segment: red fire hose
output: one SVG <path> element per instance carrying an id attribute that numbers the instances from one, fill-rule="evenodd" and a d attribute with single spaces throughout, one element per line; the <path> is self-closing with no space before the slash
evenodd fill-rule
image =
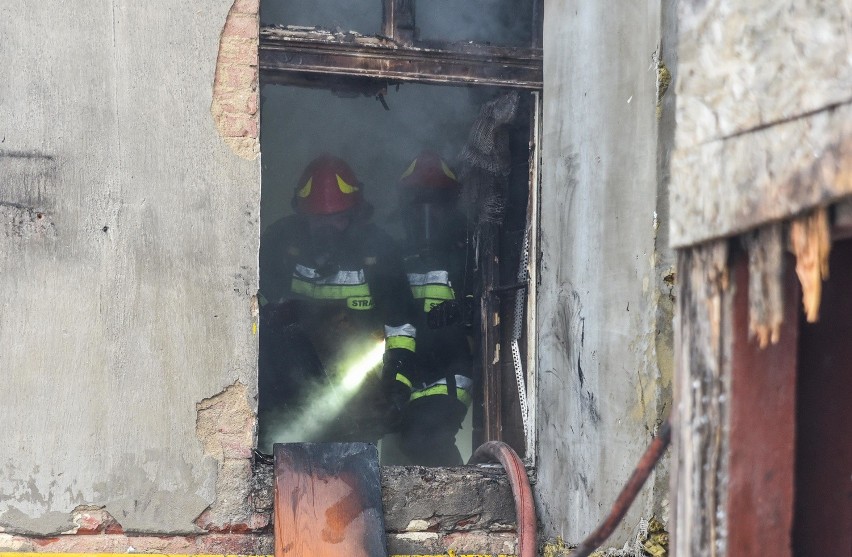
<path id="1" fill-rule="evenodd" d="M 477 464 L 489 462 L 499 462 L 506 471 L 514 499 L 517 518 L 519 557 L 535 557 L 537 549 L 537 521 L 531 489 L 525 466 L 515 451 L 506 444 L 498 441 L 489 441 L 480 446 L 471 457 L 469 464 Z"/>

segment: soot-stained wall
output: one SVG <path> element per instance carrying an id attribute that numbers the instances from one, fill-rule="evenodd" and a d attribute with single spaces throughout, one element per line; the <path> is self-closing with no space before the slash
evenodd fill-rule
<path id="1" fill-rule="evenodd" d="M 650 440 L 658 420 L 670 411 L 673 258 L 667 246 L 666 159 L 673 128 L 666 91 L 674 52 L 666 52 L 668 2 L 618 2 L 616 6 L 591 1 L 577 2 L 545 1 L 540 267 L 538 293 L 537 445 L 536 450 L 538 506 L 545 535 L 576 543 L 586 536 L 605 515 Z M 628 541 L 641 516 L 647 518 L 653 513 L 665 520 L 665 480 L 650 481 L 609 545 L 620 546 Z"/>
<path id="2" fill-rule="evenodd" d="M 256 387 L 256 308 L 260 175 L 251 102 L 256 83 L 257 2 L 225 0 L 208 2 L 52 1 L 25 4 L 3 0 L 0 55 L 0 225 L 0 361 L 6 398 L 0 409 L 0 530 L 46 535 L 76 529 L 74 509 L 104 508 L 125 532 L 199 532 L 195 521 L 208 508 L 199 525 L 240 520 L 241 509 L 228 505 L 229 485 L 249 481 Z M 212 101 L 221 40 L 228 39 L 231 70 L 219 73 L 217 104 Z M 228 406 L 227 430 L 212 428 L 203 420 L 220 405 Z"/>

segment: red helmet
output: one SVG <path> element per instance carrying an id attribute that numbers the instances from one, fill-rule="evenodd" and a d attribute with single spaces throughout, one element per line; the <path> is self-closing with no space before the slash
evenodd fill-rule
<path id="1" fill-rule="evenodd" d="M 461 192 L 461 185 L 453 172 L 435 151 L 424 150 L 411 163 L 400 179 L 400 183 L 406 195 L 413 201 L 438 200 L 455 200 Z"/>
<path id="2" fill-rule="evenodd" d="M 329 154 L 322 154 L 309 163 L 296 187 L 293 200 L 294 207 L 299 213 L 314 215 L 326 215 L 344 212 L 359 206 L 362 202 L 361 184 L 357 179 L 348 164 L 343 160 Z"/>

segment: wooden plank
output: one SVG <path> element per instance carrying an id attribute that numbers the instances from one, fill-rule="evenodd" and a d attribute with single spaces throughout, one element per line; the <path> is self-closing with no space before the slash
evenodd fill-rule
<path id="1" fill-rule="evenodd" d="M 727 474 L 722 441 L 727 422 L 727 406 L 724 402 L 728 394 L 725 377 L 728 370 L 724 351 L 729 332 L 725 320 L 730 302 L 727 265 L 728 249 L 726 242 L 717 242 L 679 253 L 677 265 L 680 288 L 677 298 L 679 319 L 675 327 L 675 352 L 674 407 L 672 471 L 672 553 L 681 557 L 714 555 L 710 549 L 724 543 L 727 521 L 722 501 Z"/>
<path id="2" fill-rule="evenodd" d="M 787 120 L 834 105 L 852 101 L 852 66 L 849 62 L 849 42 L 852 35 L 852 2 L 844 0 L 711 0 L 678 2 L 677 134 L 679 147 L 687 147 Z"/>
<path id="3" fill-rule="evenodd" d="M 275 472 L 274 489 L 274 557 L 310 556 L 315 557 L 387 557 L 377 450 L 374 445 L 363 443 L 294 443 L 274 445 Z"/>
<path id="4" fill-rule="evenodd" d="M 670 192 L 671 216 L 671 243 L 673 247 L 684 247 L 723 237 L 735 235 L 773 221 L 783 220 L 819 206 L 825 206 L 852 194 L 852 104 L 747 134 L 686 148 L 680 144 L 672 155 Z"/>

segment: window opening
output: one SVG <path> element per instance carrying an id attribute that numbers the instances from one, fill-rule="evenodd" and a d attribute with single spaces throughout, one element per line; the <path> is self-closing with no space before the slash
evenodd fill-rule
<path id="1" fill-rule="evenodd" d="M 262 26 L 277 25 L 310 28 L 318 27 L 333 31 L 348 31 L 366 35 L 380 33 L 382 20 L 382 4 L 374 0 L 350 0 L 344 3 L 337 0 L 289 0 L 275 2 L 262 1 L 260 17 Z"/>
<path id="2" fill-rule="evenodd" d="M 473 447 L 488 439 L 504 439 L 522 454 L 527 446 L 516 381 L 517 361 L 526 362 L 527 317 L 517 312 L 528 304 L 522 262 L 526 246 L 536 244 L 528 231 L 537 209 L 531 203 L 530 179 L 536 173 L 533 125 L 541 79 L 541 49 L 430 42 L 425 49 L 414 24 L 414 2 L 388 0 L 382 4 L 382 34 L 370 38 L 354 32 L 266 24 L 261 32 L 261 138 L 263 158 L 261 295 L 273 261 L 287 255 L 271 249 L 270 232 L 282 218 L 290 218 L 301 194 L 312 188 L 298 181 L 310 159 L 323 152 L 332 153 L 349 163 L 341 189 L 359 190 L 371 207 L 372 217 L 397 243 L 405 245 L 407 220 L 397 202 L 401 175 L 412 169 L 403 168 L 425 149 L 433 150 L 463 184 L 459 208 L 465 211 L 466 262 L 460 290 L 473 294 L 472 312 L 458 311 L 470 325 L 472 403 L 456 441 L 465 462 Z M 325 364 L 333 355 L 353 368 L 361 356 L 382 357 L 368 342 L 342 348 L 333 346 L 344 334 L 335 332 L 331 342 L 307 338 L 304 329 L 288 329 L 288 335 L 270 338 L 269 312 L 262 309 L 260 372 L 260 449 L 269 453 L 272 442 L 315 440 L 318 431 L 347 405 L 368 404 L 358 392 L 340 394 L 345 375 Z M 385 435 L 383 462 L 407 463 L 394 446 Z M 293 368 L 303 374 L 317 373 L 310 381 L 294 380 Z M 328 319 L 329 331 L 340 324 L 331 313 L 314 319 Z M 262 14 L 274 14 L 273 2 L 264 2 Z M 325 345 L 304 353 L 294 348 L 307 345 Z M 440 387 L 450 394 L 452 378 Z M 301 3 L 295 1 L 286 7 L 298 11 Z M 541 11 L 532 6 L 531 19 Z M 533 29 L 530 41 L 540 35 Z M 381 375 L 374 370 L 367 378 Z M 298 288 L 320 288 L 315 284 Z"/>
<path id="3" fill-rule="evenodd" d="M 425 41 L 470 42 L 507 46 L 527 46 L 531 44 L 533 27 L 532 20 L 534 16 L 531 0 L 429 0 L 416 3 L 416 19 L 420 38 Z"/>

